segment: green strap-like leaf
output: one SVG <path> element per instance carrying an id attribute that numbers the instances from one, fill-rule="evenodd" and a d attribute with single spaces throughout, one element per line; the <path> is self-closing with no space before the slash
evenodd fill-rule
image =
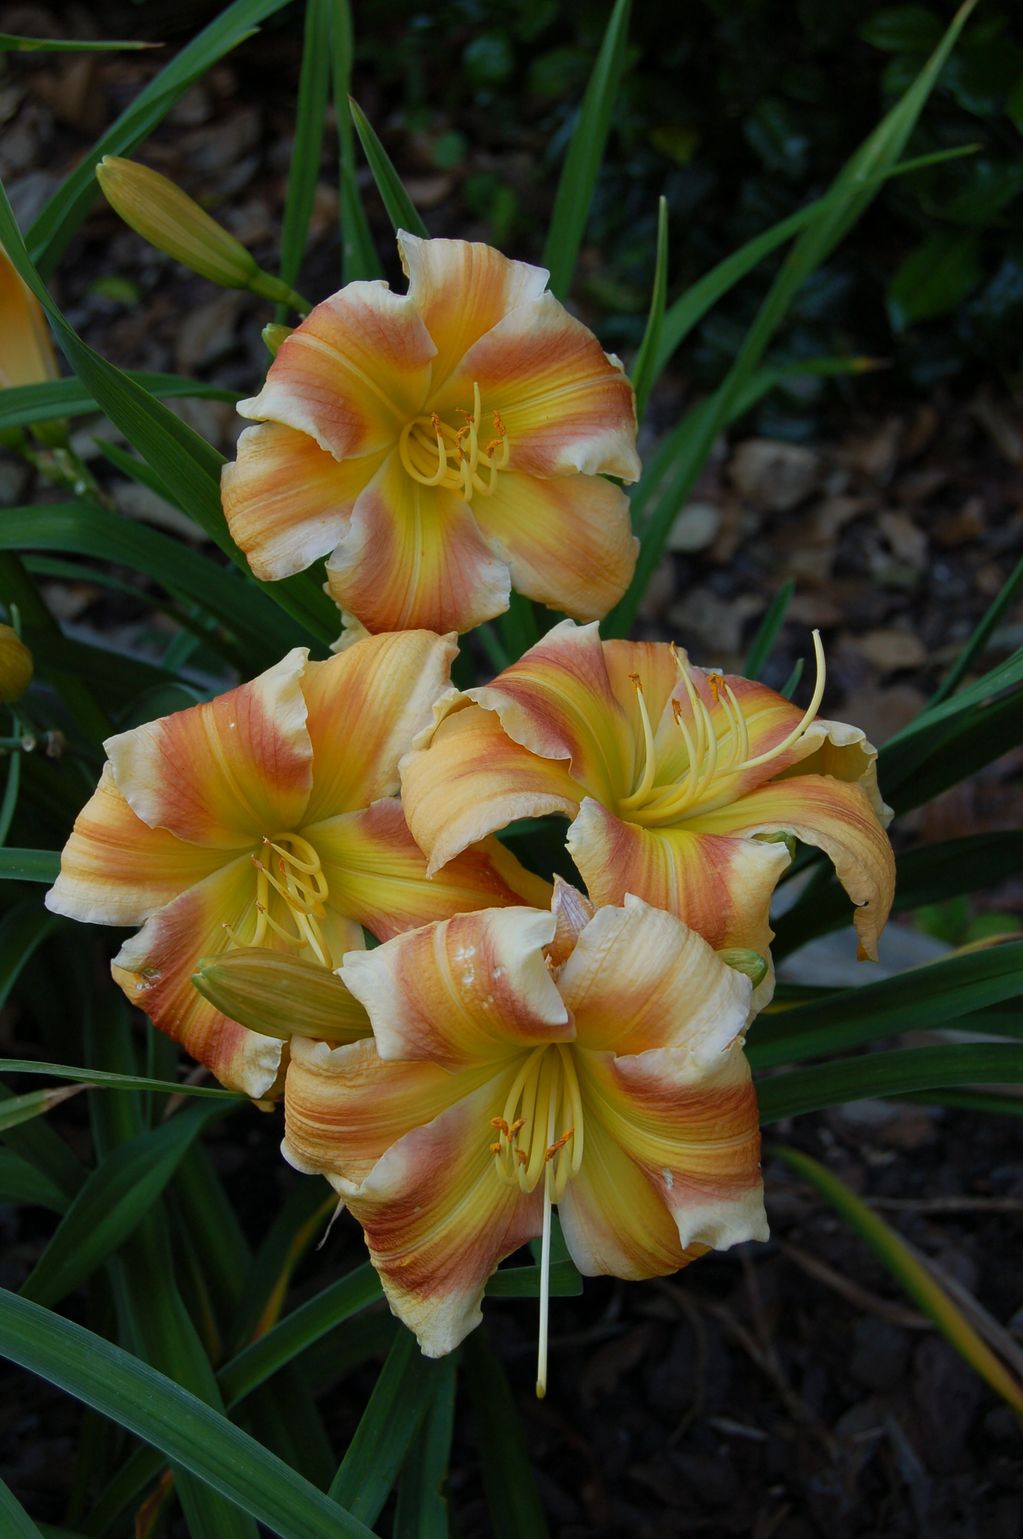
<path id="1" fill-rule="evenodd" d="M 50 1076 L 89 1084 L 92 1088 L 110 1088 L 128 1091 L 149 1090 L 217 1100 L 242 1105 L 246 1098 L 242 1095 L 229 1090 L 183 1082 L 164 1081 L 150 1078 L 32 1060 L 0 1059 L 0 1074 L 18 1073 Z"/>
<path id="2" fill-rule="evenodd" d="M 307 0 L 304 31 L 304 41 L 295 118 L 296 132 L 289 165 L 287 190 L 281 235 L 281 279 L 292 289 L 297 284 L 307 242 L 321 159 L 330 70 L 330 10 L 335 0 Z M 278 320 L 286 319 L 287 307 L 279 306 Z"/>
<path id="3" fill-rule="evenodd" d="M 562 167 L 542 263 L 551 270 L 550 289 L 563 300 L 569 292 L 615 109 L 627 49 L 630 0 L 615 0 L 603 41 L 581 105 L 578 120 Z"/>
<path id="4" fill-rule="evenodd" d="M 0 1201 L 10 1203 L 42 1206 L 58 1213 L 65 1212 L 69 1199 L 53 1181 L 27 1159 L 9 1149 L 0 1148 Z M 9 1102 L 0 1101 L 0 1115 Z"/>
<path id="5" fill-rule="evenodd" d="M 770 655 L 779 632 L 783 624 L 795 591 L 795 583 L 788 578 L 782 585 L 769 606 L 762 620 L 748 651 L 742 671 L 745 677 L 759 680 L 763 668 Z"/>
<path id="6" fill-rule="evenodd" d="M 260 22 L 284 7 L 289 0 L 235 0 L 157 74 L 58 188 L 32 226 L 29 236 L 29 247 L 44 276 L 50 275 L 75 232 L 99 194 L 93 168 L 104 155 L 128 155 L 157 125 L 192 82 L 246 38 Z"/>
<path id="7" fill-rule="evenodd" d="M 483 1327 L 479 1327 L 466 1340 L 462 1352 L 467 1384 L 472 1402 L 478 1451 L 494 1539 L 549 1539 L 549 1531 L 538 1493 L 520 1418 L 502 1365 L 493 1350 Z"/>
<path id="8" fill-rule="evenodd" d="M 817 1189 L 868 1245 L 913 1300 L 924 1310 L 953 1346 L 982 1378 L 1019 1414 L 1023 1414 L 1023 1386 L 989 1348 L 928 1267 L 896 1231 L 823 1165 L 797 1149 L 776 1146 L 771 1152 Z"/>
<path id="9" fill-rule="evenodd" d="M 5 388 L 0 393 L 0 430 L 64 418 L 96 413 L 99 409 L 93 396 L 77 378 L 68 378 L 43 383 Z M 207 382 L 192 380 L 182 376 L 129 370 L 126 376 L 141 388 L 161 399 L 198 398 L 236 403 L 239 393 Z"/>
<path id="10" fill-rule="evenodd" d="M 349 104 L 352 86 L 353 50 L 353 30 L 349 0 L 335 0 L 330 9 L 333 87 L 339 149 L 340 215 L 343 282 L 382 276 L 382 269 L 373 242 L 357 178 L 354 129 Z"/>
<path id="11" fill-rule="evenodd" d="M 872 201 L 880 184 L 879 175 L 895 165 L 946 60 L 977 0 L 968 0 L 956 14 L 937 49 L 906 92 L 841 170 L 829 196 L 820 202 L 816 216 L 797 239 L 759 309 L 730 370 L 699 421 L 699 429 L 688 436 L 674 476 L 670 496 L 661 496 L 643 532 L 635 574 L 626 595 L 605 624 L 605 634 L 620 636 L 629 632 L 648 582 L 661 556 L 676 513 L 688 496 L 720 430 L 727 424 L 747 383 L 760 364 L 768 346 L 802 284 L 827 257 Z"/>
<path id="12" fill-rule="evenodd" d="M 758 1083 L 757 1090 L 762 1124 L 850 1102 L 942 1087 L 996 1083 L 1023 1083 L 1023 1045 L 980 1043 L 917 1048 L 874 1053 L 773 1076 Z"/>
<path id="13" fill-rule="evenodd" d="M 664 320 L 667 285 L 668 243 L 668 202 L 663 196 L 659 200 L 655 266 L 647 324 L 642 341 L 632 368 L 632 379 L 635 395 L 637 422 L 642 423 L 649 394 L 652 387 Z"/>
<path id="14" fill-rule="evenodd" d="M 347 1506 L 355 1516 L 372 1523 L 376 1519 L 394 1485 L 412 1439 L 420 1423 L 439 1370 L 437 1362 L 422 1356 L 413 1335 L 406 1330 L 400 1330 L 378 1379 L 362 1417 L 329 1491 L 331 1497 Z"/>
<path id="15" fill-rule="evenodd" d="M 90 1405 L 163 1452 L 284 1539 L 374 1539 L 371 1531 L 343 1508 L 295 1474 L 288 1466 L 202 1401 L 127 1352 L 86 1329 L 5 1290 L 0 1290 L 0 1353 Z"/>
<path id="16" fill-rule="evenodd" d="M 1013 942 L 978 951 L 953 955 L 875 983 L 843 990 L 820 1000 L 760 1017 L 751 1031 L 746 1053 L 755 1068 L 786 1064 L 873 1042 L 901 1032 L 948 1024 L 986 1007 L 1023 995 L 1023 942 Z"/>
<path id="17" fill-rule="evenodd" d="M 66 1212 L 52 1239 L 22 1288 L 21 1296 L 51 1308 L 91 1275 L 113 1251 L 117 1250 L 152 1208 L 198 1133 L 212 1118 L 223 1115 L 223 1106 L 191 1105 L 169 1121 L 116 1148 L 97 1166 Z"/>
<path id="18" fill-rule="evenodd" d="M 448 1507 L 445 1491 L 454 1425 L 456 1378 L 456 1355 L 450 1354 L 440 1362 L 429 1405 L 407 1455 L 401 1473 L 392 1539 L 449 1539 L 450 1532 Z"/>
<path id="19" fill-rule="evenodd" d="M 970 637 L 930 702 L 932 707 L 941 703 L 953 693 L 977 656 L 981 655 L 988 639 L 1023 587 L 1023 558 L 1021 558 Z"/>
<path id="20" fill-rule="evenodd" d="M 386 211 L 395 230 L 403 229 L 422 238 L 428 238 L 428 231 L 378 137 L 359 105 L 353 99 L 350 103 L 351 117 Z"/>
<path id="21" fill-rule="evenodd" d="M 0 1478 L 0 1527 L 5 1539 L 43 1539 L 41 1532 L 12 1493 L 4 1481 Z"/>

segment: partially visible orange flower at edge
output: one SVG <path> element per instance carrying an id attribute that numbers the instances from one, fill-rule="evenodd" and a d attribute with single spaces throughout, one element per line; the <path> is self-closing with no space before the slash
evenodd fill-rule
<path id="1" fill-rule="evenodd" d="M 0 389 L 42 383 L 59 378 L 59 372 L 54 346 L 40 305 L 16 271 L 4 249 L 0 245 Z"/>

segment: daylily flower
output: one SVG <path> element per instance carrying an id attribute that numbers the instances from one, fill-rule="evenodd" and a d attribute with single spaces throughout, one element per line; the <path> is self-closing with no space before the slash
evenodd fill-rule
<path id="1" fill-rule="evenodd" d="M 43 383 L 60 377 L 53 343 L 39 302 L 26 286 L 4 250 L 0 245 L 0 388 Z"/>
<path id="2" fill-rule="evenodd" d="M 625 494 L 602 476 L 637 479 L 633 391 L 620 366 L 546 289 L 547 271 L 508 259 L 485 245 L 452 240 L 423 240 L 401 231 L 397 241 L 410 290 L 395 295 L 384 282 L 353 282 L 319 305 L 281 345 L 259 396 L 239 404 L 241 414 L 261 424 L 242 433 L 236 463 L 224 468 L 223 503 L 231 532 L 257 576 L 271 581 L 295 573 L 328 554 L 329 589 L 337 603 L 373 632 L 419 626 L 464 631 L 508 608 L 509 588 L 582 619 L 601 617 L 620 597 L 632 574 L 636 551 Z"/>
<path id="3" fill-rule="evenodd" d="M 231 947 L 268 947 L 334 968 L 344 952 L 362 944 L 362 925 L 379 939 L 462 910 L 531 900 L 550 888 L 529 874 L 495 841 L 487 841 L 431 880 L 396 799 L 398 759 L 431 719 L 434 701 L 447 689 L 454 641 L 421 631 L 367 638 L 324 662 L 310 662 L 300 647 L 256 679 L 210 701 L 108 739 L 108 758 L 97 790 L 80 815 L 62 855 L 61 874 L 45 900 L 51 910 L 80 919 L 142 929 L 122 946 L 112 970 L 128 997 L 226 1084 L 259 1098 L 273 1087 L 283 1058 L 280 1039 L 245 1030 L 200 996 L 190 982 L 198 960 Z"/>
<path id="4" fill-rule="evenodd" d="M 519 907 L 462 915 L 403 934 L 373 951 L 346 955 L 340 976 L 370 1015 L 375 1039 L 336 1047 L 295 1037 L 285 1087 L 285 1157 L 300 1170 L 325 1174 L 360 1223 L 392 1309 L 416 1334 L 429 1357 L 448 1353 L 478 1323 L 485 1282 L 501 1260 L 533 1236 L 542 1234 L 539 1394 L 546 1385 L 546 1329 L 551 1207 L 557 1203 L 566 1243 L 580 1272 L 641 1278 L 672 1273 L 709 1249 L 765 1237 L 756 1098 L 742 1047 L 752 985 L 674 917 L 630 896 L 622 907 L 594 908 L 573 889 L 558 882 L 551 913 Z"/>
<path id="5" fill-rule="evenodd" d="M 618 903 L 628 891 L 677 914 L 716 948 L 739 947 L 765 954 L 772 935 L 767 918 L 772 892 L 791 859 L 789 836 L 824 850 L 853 902 L 861 955 L 872 958 L 891 905 L 895 865 L 884 829 L 891 815 L 877 793 L 875 751 L 858 728 L 816 718 L 824 686 L 823 652 L 816 632 L 817 683 L 805 712 L 758 682 L 701 670 L 670 644 L 600 640 L 596 627 L 563 622 L 488 685 L 456 698 L 428 747 L 412 753 L 402 766 L 403 801 L 409 826 L 436 871 L 471 842 L 519 818 L 558 813 L 572 820 L 567 846 L 597 905 Z"/>

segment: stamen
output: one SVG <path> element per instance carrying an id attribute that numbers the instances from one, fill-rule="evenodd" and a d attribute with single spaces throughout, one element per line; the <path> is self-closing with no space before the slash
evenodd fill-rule
<path id="1" fill-rule="evenodd" d="M 457 493 L 469 502 L 475 492 L 485 496 L 493 495 L 497 474 L 507 466 L 510 452 L 504 425 L 497 413 L 493 413 L 495 436 L 482 450 L 479 438 L 482 421 L 482 405 L 479 384 L 473 381 L 473 409 L 455 408 L 462 425 L 456 429 L 443 422 L 436 411 L 416 418 L 405 425 L 399 437 L 399 454 L 404 470 L 419 484 L 429 487 L 440 487 Z"/>
<path id="2" fill-rule="evenodd" d="M 646 705 L 640 676 L 636 673 L 628 675 L 635 689 L 643 736 L 643 767 L 638 784 L 630 794 L 619 801 L 619 808 L 625 810 L 642 803 L 646 800 L 653 786 L 656 769 L 655 759 L 654 735 Z"/>

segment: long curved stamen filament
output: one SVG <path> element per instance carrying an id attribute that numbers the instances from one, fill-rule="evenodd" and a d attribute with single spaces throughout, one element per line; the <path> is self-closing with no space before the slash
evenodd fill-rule
<path id="1" fill-rule="evenodd" d="M 282 833 L 271 837 L 263 836 L 263 847 L 275 856 L 276 873 L 271 868 L 271 862 L 254 853 L 251 858 L 256 872 L 256 890 L 251 908 L 255 915 L 251 935 L 243 939 L 229 924 L 223 927 L 235 946 L 259 946 L 265 944 L 268 930 L 292 949 L 309 949 L 322 965 L 332 970 L 334 964 L 321 924 L 325 918 L 328 887 L 317 853 L 309 841 L 297 834 Z M 270 911 L 271 893 L 281 898 L 294 929 L 288 929 Z"/>
<path id="2" fill-rule="evenodd" d="M 506 430 L 498 412 L 491 414 L 495 435 L 481 448 L 480 438 L 483 416 L 479 383 L 474 381 L 472 410 L 458 409 L 463 424 L 456 429 L 444 423 L 436 412 L 418 417 L 407 423 L 399 436 L 398 449 L 401 462 L 408 475 L 421 485 L 454 491 L 469 503 L 475 493 L 488 497 L 494 493 L 498 473 L 508 465 L 510 453 Z"/>
<path id="3" fill-rule="evenodd" d="M 628 675 L 634 687 L 638 706 L 643 737 L 643 766 L 638 784 L 630 794 L 620 800 L 619 807 L 624 810 L 642 804 L 648 797 L 653 787 L 656 770 L 654 736 L 644 696 L 641 679 L 637 673 Z"/>
<path id="4" fill-rule="evenodd" d="M 691 709 L 692 727 L 687 723 L 683 703 L 675 698 L 671 708 L 684 741 L 688 763 L 684 778 L 675 786 L 660 788 L 647 797 L 632 815 L 647 826 L 675 821 L 693 809 L 704 798 L 715 780 L 721 781 L 767 764 L 786 753 L 806 733 L 820 706 L 826 682 L 826 666 L 819 631 L 812 632 L 817 677 L 812 698 L 797 724 L 781 741 L 759 755 L 749 757 L 749 731 L 743 709 L 732 687 L 718 674 L 707 674 L 708 686 L 726 721 L 722 731 L 716 731 L 711 713 L 696 690 L 686 662 L 676 653 L 676 659 Z M 629 800 L 619 805 L 629 808 Z"/>

